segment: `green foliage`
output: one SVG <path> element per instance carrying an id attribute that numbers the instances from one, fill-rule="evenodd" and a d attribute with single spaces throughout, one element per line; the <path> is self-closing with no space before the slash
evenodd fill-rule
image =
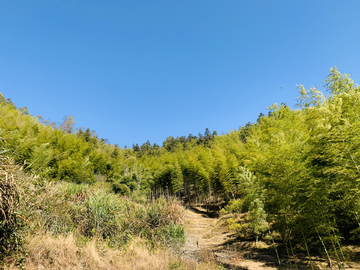
<path id="1" fill-rule="evenodd" d="M 242 199 L 232 199 L 225 207 L 223 212 L 224 214 L 229 213 L 242 213 L 243 205 L 244 203 Z"/>
<path id="2" fill-rule="evenodd" d="M 89 196 L 85 202 L 86 211 L 85 212 L 85 218 L 87 222 L 83 232 L 86 236 L 90 237 L 99 236 L 104 239 L 108 239 L 113 242 L 117 237 L 120 231 L 118 217 L 115 213 L 120 211 L 119 205 L 117 200 L 112 196 L 104 192 L 97 192 Z"/>
<path id="3" fill-rule="evenodd" d="M 174 269 L 183 269 L 181 261 L 179 262 L 171 262 L 169 265 L 169 269 L 173 270 Z"/>
<path id="4" fill-rule="evenodd" d="M 153 249 L 165 245 L 179 244 L 183 242 L 184 234 L 182 225 L 182 212 L 180 203 L 173 200 L 169 201 L 161 200 L 148 202 L 141 199 L 139 193 L 137 202 L 131 198 L 116 195 L 105 186 L 72 183 L 64 182 L 54 183 L 45 181 L 41 185 L 37 185 L 36 179 L 26 178 L 21 184 L 25 194 L 19 209 L 22 213 L 26 213 L 25 218 L 32 221 L 29 225 L 32 232 L 50 233 L 54 235 L 58 235 L 71 233 L 83 242 L 93 239 L 101 239 L 107 242 L 109 246 L 121 248 L 126 246 L 136 236 L 142 236 Z"/>
<path id="5" fill-rule="evenodd" d="M 261 187 L 260 181 L 248 170 L 240 166 L 237 178 L 233 180 L 241 191 L 241 199 L 234 199 L 230 201 L 228 205 L 226 205 L 222 212 L 223 214 L 230 213 L 240 214 L 241 213 L 247 213 L 239 218 L 232 218 L 228 220 L 229 229 L 237 232 L 240 237 L 246 237 L 253 235 L 256 237 L 260 236 L 268 230 L 269 226 L 266 219 L 267 215 L 264 209 L 264 191 Z"/>
<path id="6" fill-rule="evenodd" d="M 162 234 L 164 234 L 164 239 L 165 245 L 176 249 L 178 246 L 184 244 L 186 239 L 185 240 L 185 236 L 184 227 L 180 224 L 173 223 L 166 226 L 165 226 L 161 233 Z"/>
<path id="7" fill-rule="evenodd" d="M 249 216 L 250 222 L 249 227 L 254 235 L 258 236 L 262 234 L 268 230 L 269 226 L 266 220 L 267 215 L 264 210 L 264 206 L 262 201 L 258 198 L 257 198 L 251 202 L 249 209 L 250 214 Z"/>
<path id="8" fill-rule="evenodd" d="M 0 104 L 0 128 L 5 138 L 7 138 L 7 147 L 12 153 L 16 163 L 23 164 L 25 170 L 47 178 L 54 178 L 81 183 L 91 183 L 95 181 L 94 174 L 101 174 L 105 176 L 109 176 L 114 173 L 113 170 L 118 168 L 111 163 L 118 164 L 123 157 L 118 148 L 100 142 L 97 138 L 95 132 L 91 133 L 89 129 L 84 132 L 79 130 L 77 134 L 74 134 L 74 121 L 72 117 L 64 117 L 64 121 L 58 128 L 53 125 L 49 125 L 40 118 L 34 117 L 28 114 L 5 101 Z M 118 150 L 116 157 L 110 155 Z"/>
<path id="9" fill-rule="evenodd" d="M 120 182 L 115 182 L 112 184 L 113 190 L 114 192 L 121 195 L 130 195 L 130 189 L 127 185 L 119 183 Z"/>
<path id="10" fill-rule="evenodd" d="M 259 199 L 255 199 L 251 204 L 248 212 L 244 214 L 237 215 L 234 217 L 228 219 L 227 222 L 229 229 L 236 232 L 239 237 L 254 237 L 258 238 L 260 236 L 264 236 L 269 229 L 269 225 L 266 220 L 267 216 L 263 208 L 263 203 Z M 235 213 L 240 209 L 242 208 L 241 201 L 233 200 L 230 205 L 227 209 L 227 211 Z"/>
<path id="11" fill-rule="evenodd" d="M 348 74 L 341 74 L 338 69 L 339 68 L 335 66 L 335 67 L 330 69 L 330 73 L 325 81 L 327 90 L 328 91 L 334 96 L 341 93 L 350 93 L 354 91 L 358 91 L 359 87 L 356 88 L 354 84 L 354 80 L 352 80 Z"/>
<path id="12" fill-rule="evenodd" d="M 172 195 L 173 194 L 177 192 L 181 189 L 183 181 L 183 178 L 180 166 L 176 163 L 174 165 L 168 164 L 166 164 L 159 170 L 154 174 L 154 182 L 155 182 L 157 186 L 161 187 L 165 190 L 166 190 L 170 191 Z"/>
<path id="13" fill-rule="evenodd" d="M 6 101 L 2 93 L 0 91 L 0 104 L 5 104 L 6 102 Z"/>
<path id="14" fill-rule="evenodd" d="M 300 108 L 306 108 L 310 106 L 318 106 L 322 104 L 325 100 L 323 93 L 314 87 L 311 88 L 307 91 L 303 85 L 299 85 L 298 88 L 299 95 L 297 98 L 297 102 L 299 102 L 295 105 Z"/>
<path id="15" fill-rule="evenodd" d="M 141 204 L 145 204 L 147 200 L 146 191 L 142 190 L 135 190 L 131 195 L 131 199 L 136 202 Z"/>

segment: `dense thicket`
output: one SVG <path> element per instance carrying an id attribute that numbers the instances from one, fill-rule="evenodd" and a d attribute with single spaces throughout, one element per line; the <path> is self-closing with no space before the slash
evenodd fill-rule
<path id="1" fill-rule="evenodd" d="M 360 89 L 348 75 L 341 73 L 334 67 L 325 81 L 328 95 L 314 88 L 307 90 L 300 84 L 297 108 L 293 110 L 284 104 L 270 106 L 268 116 L 261 114 L 256 123 L 247 125 L 227 134 L 220 135 L 207 129 L 203 135 L 183 137 L 168 137 L 161 147 L 148 141 L 140 146 L 134 143 L 133 148 L 124 149 L 108 144 L 87 129 L 74 131 L 72 117 L 66 117 L 60 126 L 50 125 L 29 114 L 25 108 L 16 108 L 12 103 L 1 96 L 0 117 L 0 137 L 7 138 L 6 142 L 17 162 L 23 164 L 24 169 L 45 177 L 77 182 L 110 181 L 115 193 L 129 194 L 137 190 L 145 191 L 152 197 L 160 194 L 180 196 L 188 203 L 216 204 L 223 201 L 228 204 L 224 212 L 247 212 L 246 218 L 229 220 L 229 224 L 241 235 L 251 235 L 257 238 L 272 230 L 277 231 L 285 243 L 300 242 L 307 248 L 306 242 L 318 243 L 327 255 L 330 249 L 337 255 L 337 245 L 342 241 L 358 239 L 360 222 L 358 214 L 360 209 L 359 193 L 360 167 L 360 140 L 358 135 L 360 130 Z"/>

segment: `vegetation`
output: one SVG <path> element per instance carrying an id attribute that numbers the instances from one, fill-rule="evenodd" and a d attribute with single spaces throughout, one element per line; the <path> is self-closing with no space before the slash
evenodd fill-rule
<path id="1" fill-rule="evenodd" d="M 15 180 L 13 174 L 17 169 L 11 158 L 0 156 L 0 213 L 1 217 L 0 222 L 0 260 L 3 261 L 6 256 L 10 256 L 14 254 L 18 257 L 19 264 L 22 268 L 24 257 L 26 253 L 23 246 L 24 242 L 23 232 L 22 234 L 23 221 L 27 220 L 17 213 L 20 201 L 20 191 Z"/>
<path id="2" fill-rule="evenodd" d="M 183 239 L 179 206 L 170 197 L 181 198 L 186 204 L 223 205 L 222 213 L 234 213 L 233 217 L 228 220 L 229 228 L 234 230 L 242 237 L 253 238 L 256 242 L 261 238 L 283 244 L 289 257 L 295 259 L 297 252 L 306 252 L 310 258 L 312 253 L 323 254 L 329 261 L 336 260 L 340 269 L 344 260 L 342 244 L 356 243 L 360 236 L 360 198 L 359 194 L 360 164 L 360 141 L 358 136 L 360 129 L 360 89 L 348 75 L 340 73 L 337 68 L 332 68 L 326 81 L 327 96 L 314 87 L 307 90 L 300 84 L 296 110 L 283 104 L 270 106 L 268 116 L 261 114 L 256 123 L 247 125 L 222 136 L 208 130 L 198 136 L 168 137 L 161 147 L 148 141 L 142 145 L 134 144 L 132 148 L 121 149 L 118 145 L 109 145 L 105 139 L 98 139 L 94 131 L 75 129 L 73 117 L 65 117 L 60 125 L 49 123 L 29 114 L 26 108 L 16 108 L 12 102 L 0 96 L 0 135 L 3 154 L 21 164 L 23 171 L 36 176 L 26 190 L 29 200 L 22 203 L 22 214 L 11 213 L 3 207 L 2 229 L 11 215 L 24 220 L 39 220 L 31 230 L 42 230 L 50 232 L 54 235 L 73 233 L 80 239 L 100 238 L 111 246 L 124 247 L 135 234 L 139 234 L 153 247 L 170 243 L 174 239 Z M 1 195 L 17 198 L 15 186 L 9 188 L 14 195 Z"/>

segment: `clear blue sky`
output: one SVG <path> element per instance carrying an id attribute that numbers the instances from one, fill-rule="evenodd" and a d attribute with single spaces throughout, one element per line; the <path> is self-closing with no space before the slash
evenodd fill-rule
<path id="1" fill-rule="evenodd" d="M 296 84 L 304 84 L 306 88 L 316 85 L 322 88 L 330 67 L 337 65 L 341 72 L 351 74 L 353 79 L 360 78 L 360 0 L 337 1 L 325 0 L 320 1 L 258 0 L 252 1 L 184 0 L 144 1 L 42 0 L 22 0 L 6 1 L 0 0 L 0 90 L 6 98 L 10 97 L 18 107 L 27 106 L 31 113 L 59 123 L 64 115 L 73 115 L 77 126 L 95 130 L 99 136 L 121 146 L 147 142 L 161 144 L 169 136 L 196 135 L 208 128 L 222 134 L 256 120 L 260 112 L 267 113 L 266 107 L 274 103 L 284 102 L 292 107 L 297 93 Z"/>

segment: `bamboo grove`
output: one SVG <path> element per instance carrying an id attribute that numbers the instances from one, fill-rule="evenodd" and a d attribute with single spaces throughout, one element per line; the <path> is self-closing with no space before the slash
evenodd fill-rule
<path id="1" fill-rule="evenodd" d="M 111 182 L 115 193 L 122 195 L 139 192 L 152 196 L 166 194 L 182 198 L 186 204 L 223 205 L 223 212 L 247 213 L 246 217 L 229 219 L 229 226 L 241 235 L 249 235 L 255 238 L 272 236 L 273 240 L 282 241 L 286 246 L 289 257 L 294 256 L 294 250 L 303 248 L 307 253 L 312 248 L 321 253 L 341 259 L 341 243 L 359 240 L 360 226 L 359 212 L 360 208 L 360 89 L 348 75 L 341 74 L 336 67 L 331 69 L 325 84 L 327 92 L 323 93 L 315 88 L 306 90 L 302 85 L 298 86 L 297 106 L 294 110 L 284 104 L 270 106 L 268 115 L 261 114 L 257 122 L 221 135 L 207 130 L 198 136 L 168 137 L 161 146 L 149 142 L 124 149 L 108 143 L 89 130 L 75 129 L 72 117 L 65 117 L 63 123 L 58 125 L 49 123 L 29 114 L 25 108 L 17 108 L 11 101 L 0 96 L 0 137 L 17 163 L 22 165 L 25 170 L 45 178 L 84 183 L 99 181 Z"/>

